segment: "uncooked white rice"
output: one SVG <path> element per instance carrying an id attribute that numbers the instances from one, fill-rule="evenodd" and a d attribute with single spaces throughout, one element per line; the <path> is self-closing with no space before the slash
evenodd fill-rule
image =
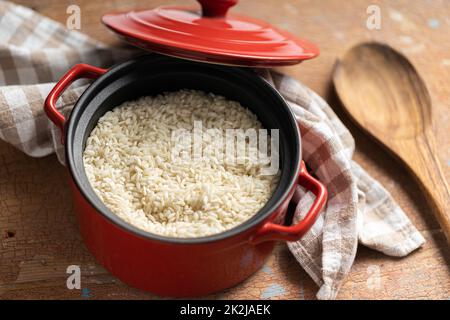
<path id="1" fill-rule="evenodd" d="M 207 129 L 258 129 L 263 128 L 255 115 L 237 102 L 228 100 L 220 96 L 192 90 L 182 90 L 153 96 L 147 96 L 134 101 L 128 101 L 108 112 L 100 119 L 88 138 L 83 156 L 84 164 L 87 176 L 97 195 L 112 212 L 127 222 L 148 232 L 171 237 L 198 237 L 219 233 L 232 228 L 251 218 L 263 207 L 272 194 L 278 182 L 278 175 L 259 175 L 261 165 L 256 163 L 232 164 L 218 161 L 214 158 L 217 154 L 210 155 L 212 161 L 193 161 L 186 163 L 175 162 L 171 155 L 173 144 L 171 138 L 173 130 L 182 129 L 193 130 L 194 121 L 202 121 L 202 132 L 203 136 L 202 149 L 205 150 L 213 138 L 208 136 Z M 224 156 L 221 148 L 219 156 Z"/>

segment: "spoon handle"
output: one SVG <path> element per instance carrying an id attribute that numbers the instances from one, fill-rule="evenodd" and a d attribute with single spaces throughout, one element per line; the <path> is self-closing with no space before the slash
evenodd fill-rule
<path id="1" fill-rule="evenodd" d="M 420 183 L 427 199 L 450 245 L 450 190 L 436 153 L 435 140 L 431 131 L 427 130 L 424 134 L 410 140 L 405 140 L 399 141 L 397 145 L 398 153 L 409 166 L 411 170 Z"/>

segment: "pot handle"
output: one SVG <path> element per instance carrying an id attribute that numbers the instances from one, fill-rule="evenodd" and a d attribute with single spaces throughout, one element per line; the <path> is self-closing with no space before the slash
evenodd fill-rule
<path id="1" fill-rule="evenodd" d="M 59 80 L 55 86 L 50 92 L 45 101 L 44 108 L 48 118 L 60 129 L 63 137 L 64 137 L 64 131 L 65 117 L 57 110 L 56 105 L 57 100 L 70 84 L 77 80 L 81 78 L 87 78 L 94 79 L 105 73 L 107 69 L 100 68 L 93 66 L 85 64 L 77 64 L 70 70 Z"/>
<path id="2" fill-rule="evenodd" d="M 327 190 L 323 184 L 309 174 L 306 168 L 304 161 L 301 162 L 300 173 L 298 179 L 298 183 L 309 191 L 313 192 L 316 197 L 313 204 L 304 218 L 294 226 L 286 226 L 270 222 L 265 223 L 250 240 L 253 245 L 265 241 L 274 240 L 295 241 L 301 238 L 313 225 L 326 202 L 327 198 Z"/>

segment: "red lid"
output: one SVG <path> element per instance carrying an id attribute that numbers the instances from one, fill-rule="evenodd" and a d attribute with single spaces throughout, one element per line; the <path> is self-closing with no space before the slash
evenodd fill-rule
<path id="1" fill-rule="evenodd" d="M 163 6 L 152 10 L 136 11 L 125 13 L 112 13 L 104 15 L 102 19 L 103 23 L 130 43 L 139 47 L 163 54 L 189 59 L 208 62 L 234 65 L 267 67 L 296 64 L 304 60 L 316 57 L 319 52 L 318 48 L 310 42 L 296 38 L 292 34 L 277 29 L 265 22 L 251 18 L 235 15 L 226 15 L 229 8 L 236 4 L 238 0 L 198 0 L 201 5 L 201 13 L 195 9 L 183 7 Z"/>

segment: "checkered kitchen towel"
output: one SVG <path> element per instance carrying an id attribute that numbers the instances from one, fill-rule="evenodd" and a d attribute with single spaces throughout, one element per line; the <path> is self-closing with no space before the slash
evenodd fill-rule
<path id="1" fill-rule="evenodd" d="M 352 160 L 354 141 L 351 135 L 324 100 L 302 84 L 293 79 L 269 70 L 259 70 L 284 96 L 300 120 L 304 159 L 329 190 L 329 199 L 326 207 L 312 229 L 299 241 L 288 243 L 289 248 L 300 264 L 320 287 L 317 297 L 321 299 L 334 299 L 339 289 L 349 272 L 355 257 L 358 242 L 388 255 L 401 257 L 423 245 L 424 239 L 385 189 Z M 1 0 L 0 5 L 0 138 L 33 157 L 41 157 L 56 152 L 63 163 L 59 133 L 43 112 L 43 102 L 55 82 L 73 65 L 80 62 L 106 67 L 130 57 L 136 51 L 108 47 L 78 32 L 65 30 L 64 26 L 23 7 Z M 74 103 L 87 86 L 74 86 L 65 92 L 58 105 L 63 112 L 69 112 Z M 294 199 L 300 199 L 302 211 L 295 214 L 294 221 L 300 220 L 313 200 L 313 196 L 299 188 Z"/>

